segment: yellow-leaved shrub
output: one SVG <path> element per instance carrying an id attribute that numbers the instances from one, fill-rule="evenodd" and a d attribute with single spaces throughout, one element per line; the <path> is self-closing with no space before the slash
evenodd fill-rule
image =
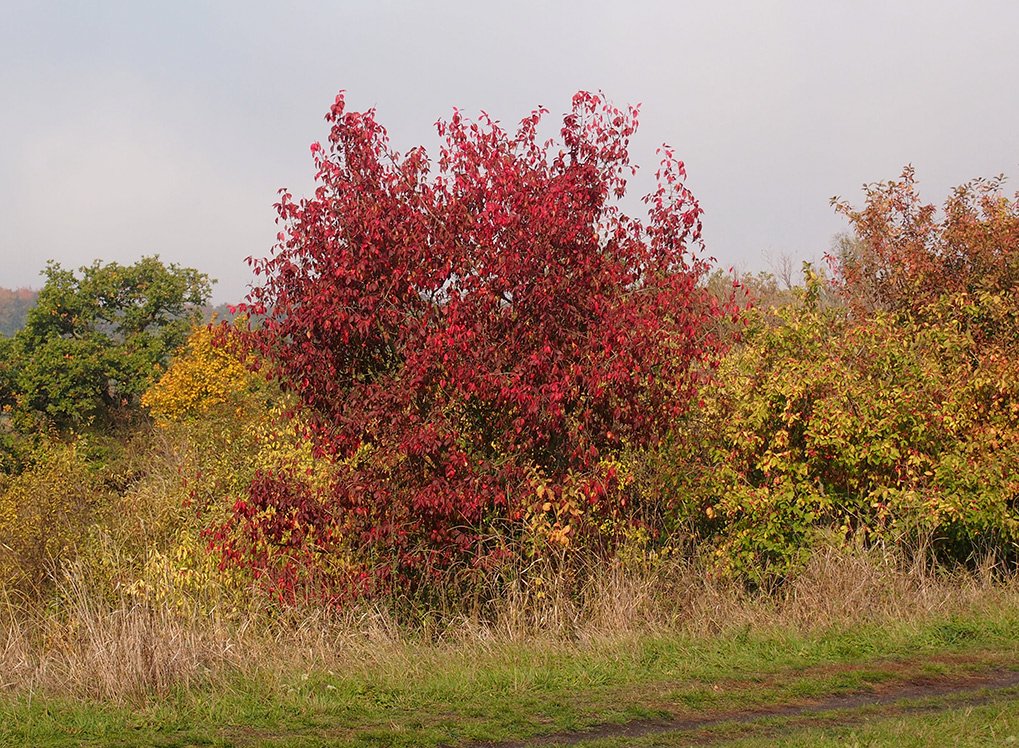
<path id="1" fill-rule="evenodd" d="M 245 496 L 255 475 L 282 473 L 316 487 L 325 487 L 329 478 L 329 463 L 315 456 L 300 415 L 295 414 L 287 397 L 263 375 L 252 370 L 251 363 L 232 341 L 229 329 L 196 328 L 163 377 L 141 398 L 155 420 L 157 433 L 166 449 L 163 459 L 176 463 L 177 480 L 168 497 L 154 496 L 152 482 L 143 482 L 125 501 L 140 501 L 149 508 L 164 503 L 159 543 L 150 543 L 130 565 L 133 571 L 125 587 L 134 595 L 176 607 L 243 604 L 246 589 L 255 581 L 250 571 L 234 564 L 223 564 L 222 548 L 231 546 L 232 531 L 226 529 L 238 499 Z"/>
<path id="2" fill-rule="evenodd" d="M 36 592 L 46 587 L 61 564 L 75 555 L 81 540 L 90 525 L 107 504 L 111 494 L 103 485 L 99 475 L 88 465 L 79 442 L 65 443 L 45 440 L 38 449 L 30 466 L 19 475 L 10 478 L 0 496 L 0 588 Z"/>
<path id="3" fill-rule="evenodd" d="M 220 342 L 216 340 L 217 332 L 209 327 L 198 327 L 191 334 L 182 353 L 177 356 L 168 370 L 142 397 L 142 404 L 147 407 L 157 423 L 188 421 L 209 415 L 214 410 L 231 407 L 235 410 L 243 408 L 245 399 L 255 393 L 265 382 L 251 372 L 244 359 L 225 338 Z"/>

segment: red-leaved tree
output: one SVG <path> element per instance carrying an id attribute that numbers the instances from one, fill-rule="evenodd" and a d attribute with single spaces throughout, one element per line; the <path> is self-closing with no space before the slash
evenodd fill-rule
<path id="1" fill-rule="evenodd" d="M 683 183 L 685 166 L 665 147 L 646 221 L 627 216 L 617 206 L 632 172 L 627 145 L 637 126 L 637 109 L 618 110 L 596 94 L 580 92 L 563 121 L 559 141 L 539 139 L 544 108 L 529 114 L 512 134 L 484 114 L 475 122 L 457 112 L 436 126 L 444 142 L 434 163 L 421 147 L 397 154 L 372 111 L 348 112 L 341 93 L 326 117 L 331 126 L 328 143 L 312 145 L 318 187 L 311 197 L 298 200 L 284 190 L 277 208 L 282 229 L 272 256 L 251 262 L 260 282 L 249 295 L 247 308 L 265 320 L 248 334 L 249 344 L 303 408 L 315 445 L 338 464 L 334 483 L 314 497 L 282 489 L 288 508 L 299 497 L 316 505 L 300 515 L 322 525 L 311 535 L 346 545 L 374 584 L 402 585 L 457 562 L 481 564 L 498 554 L 533 513 L 558 513 L 567 503 L 579 529 L 631 511 L 612 458 L 624 449 L 654 444 L 685 408 L 724 346 L 718 320 L 734 310 L 703 287 L 708 264 L 701 256 L 701 208 Z M 239 515 L 255 533 L 250 503 L 240 502 Z M 272 501 L 263 478 L 256 487 L 259 507 Z M 335 550 L 322 545 L 309 558 Z"/>

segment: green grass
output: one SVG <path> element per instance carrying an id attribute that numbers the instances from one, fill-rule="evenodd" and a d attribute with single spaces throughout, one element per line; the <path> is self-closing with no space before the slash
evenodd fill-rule
<path id="1" fill-rule="evenodd" d="M 341 661 L 311 672 L 274 673 L 268 662 L 265 671 L 233 676 L 200 689 L 184 690 L 138 704 L 96 703 L 27 695 L 0 696 L 0 744 L 50 746 L 111 745 L 204 746 L 433 746 L 516 739 L 583 729 L 598 725 L 738 709 L 853 691 L 912 674 L 1019 665 L 1019 610 L 937 620 L 923 625 L 882 625 L 809 635 L 788 631 L 746 632 L 713 639 L 684 636 L 647 637 L 581 647 L 550 643 L 473 645 L 464 649 L 408 644 L 397 650 L 391 662 L 371 668 Z M 1012 703 L 904 718 L 932 734 L 969 720 L 1013 730 L 1018 713 Z M 905 728 L 893 719 L 883 728 L 876 722 L 850 732 L 810 733 L 801 746 L 817 739 L 879 741 Z M 625 744 L 670 745 L 666 742 L 630 743 Z M 620 745 L 617 740 L 590 745 Z"/>

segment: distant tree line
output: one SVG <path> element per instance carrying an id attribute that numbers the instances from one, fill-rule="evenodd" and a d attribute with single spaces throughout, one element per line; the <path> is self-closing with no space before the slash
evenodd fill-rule
<path id="1" fill-rule="evenodd" d="M 21 288 L 14 290 L 0 287 L 0 335 L 11 336 L 24 326 L 28 312 L 36 303 L 38 296 L 38 291 L 26 288 Z"/>

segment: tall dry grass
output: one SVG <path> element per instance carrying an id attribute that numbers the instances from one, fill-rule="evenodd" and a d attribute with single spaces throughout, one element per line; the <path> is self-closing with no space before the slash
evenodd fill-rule
<path id="1" fill-rule="evenodd" d="M 0 634 L 0 689 L 65 694 L 89 698 L 117 700 L 147 694 L 162 694 L 176 687 L 188 687 L 206 681 L 210 673 L 239 664 L 239 631 L 229 630 L 215 619 L 196 617 L 190 620 L 168 609 L 131 603 L 126 597 L 113 604 L 106 598 L 93 595 L 81 579 L 69 573 L 62 582 L 60 605 L 45 607 L 18 605 L 9 599 L 4 601 Z"/>
<path id="2" fill-rule="evenodd" d="M 689 562 L 675 561 L 652 570 L 634 571 L 617 564 L 589 574 L 581 584 L 544 576 L 542 585 L 509 584 L 498 601 L 480 607 L 426 611 L 413 629 L 400 622 L 392 601 L 358 605 L 332 612 L 313 607 L 270 613 L 256 606 L 240 614 L 197 606 L 193 611 L 99 593 L 85 566 L 69 566 L 60 577 L 58 592 L 47 607 L 9 597 L 0 598 L 0 689 L 10 692 L 51 694 L 114 701 L 133 701 L 192 686 L 225 685 L 232 677 L 265 673 L 283 662 L 290 673 L 317 668 L 336 671 L 412 667 L 425 649 L 434 654 L 471 647 L 480 652 L 528 642 L 549 647 L 574 647 L 666 633 L 710 637 L 737 630 L 816 630 L 887 621 L 906 623 L 973 611 L 1019 607 L 1019 582 L 1001 575 L 989 561 L 974 571 L 949 572 L 883 552 L 832 548 L 818 552 L 803 573 L 772 595 L 752 594 L 737 586 L 716 581 Z"/>
<path id="3" fill-rule="evenodd" d="M 712 636 L 743 629 L 794 629 L 805 632 L 870 623 L 895 622 L 910 623 L 959 612 L 1019 603 L 1019 580 L 1013 572 L 1005 572 L 990 556 L 970 569 L 947 569 L 930 562 L 931 554 L 920 551 L 905 556 L 901 550 L 884 548 L 850 548 L 835 544 L 819 547 L 803 570 L 772 593 L 750 592 L 739 583 L 712 575 L 691 560 L 677 560 L 648 569 L 632 570 L 618 564 L 589 570 L 579 588 L 554 583 L 541 586 L 540 593 L 532 587 L 514 586 L 497 602 L 489 623 L 473 622 L 492 636 L 505 639 L 549 638 L 582 642 L 637 634 L 679 632 L 700 636 Z"/>

